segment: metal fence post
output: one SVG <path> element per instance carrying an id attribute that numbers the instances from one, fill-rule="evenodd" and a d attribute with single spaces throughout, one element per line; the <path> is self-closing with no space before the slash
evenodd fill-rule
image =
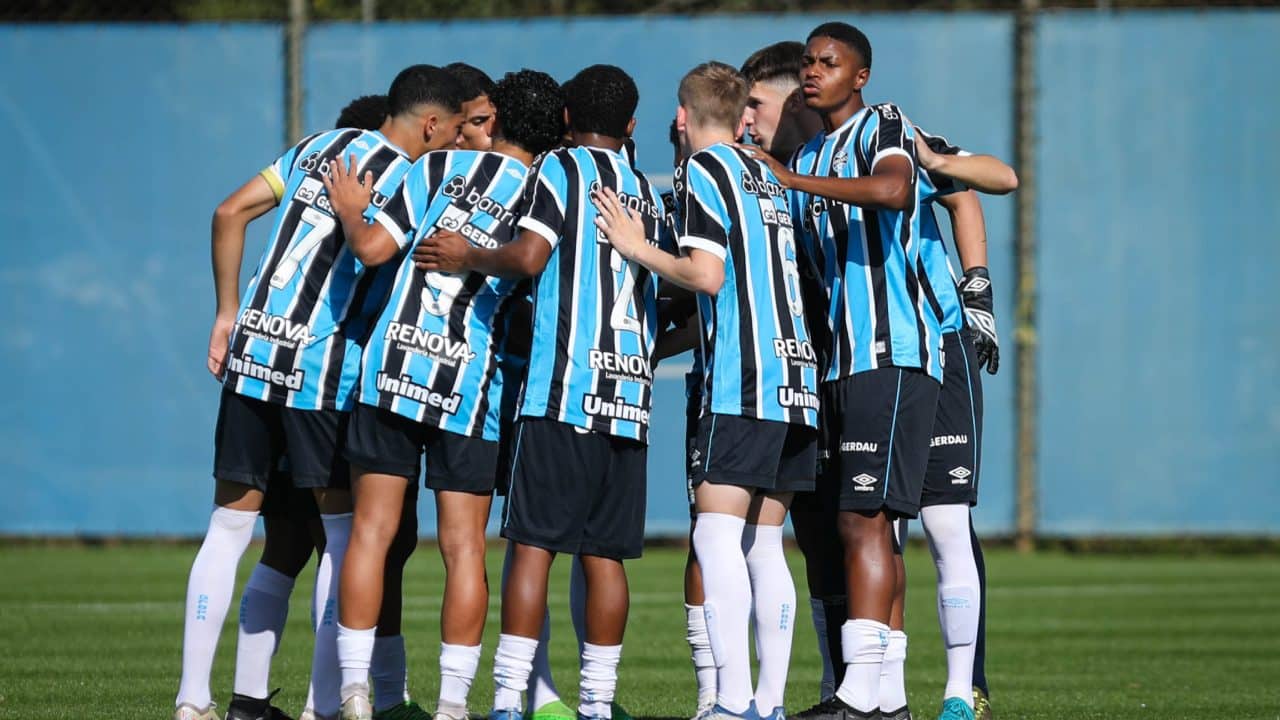
<path id="1" fill-rule="evenodd" d="M 1015 344 L 1017 351 L 1015 386 L 1016 420 L 1016 545 L 1019 551 L 1028 552 L 1034 548 L 1037 525 L 1039 407 L 1038 403 L 1037 272 L 1036 206 L 1037 199 L 1036 156 L 1037 145 L 1036 130 L 1037 91 L 1036 62 L 1036 27 L 1040 0 L 1021 0 L 1015 19 L 1015 159 L 1020 181 L 1016 199 L 1016 237 L 1015 244 L 1016 282 Z"/>
<path id="2" fill-rule="evenodd" d="M 303 138 L 303 106 L 304 100 L 303 49 L 308 21 L 307 0 L 289 0 L 289 12 L 285 38 L 286 65 L 285 69 L 286 95 L 285 123 L 287 135 L 286 145 L 293 145 Z"/>

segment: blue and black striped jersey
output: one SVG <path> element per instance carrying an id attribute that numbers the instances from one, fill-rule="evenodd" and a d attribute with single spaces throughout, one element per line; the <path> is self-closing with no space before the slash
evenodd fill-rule
<path id="1" fill-rule="evenodd" d="M 367 270 L 350 251 L 321 181 L 334 158 L 355 156 L 359 173 L 372 172 L 375 178 L 369 215 L 384 203 L 411 164 L 403 152 L 378 131 L 340 129 L 312 135 L 289 150 L 261 173 L 281 202 L 270 241 L 247 288 L 231 338 L 225 385 L 239 394 L 300 409 L 350 409 L 359 370 L 360 342 L 385 296 L 393 273 L 380 269 Z"/>
<path id="2" fill-rule="evenodd" d="M 473 273 L 421 272 L 406 252 L 398 268 L 388 301 L 376 321 L 365 351 L 359 401 L 456 434 L 497 440 L 502 378 L 496 374 L 504 324 L 499 317 L 516 281 Z M 478 247 L 495 248 L 511 241 L 527 170 L 518 160 L 497 153 L 456 150 L 427 153 L 410 168 L 401 187 L 374 218 L 407 250 L 440 228 L 457 232 Z"/>
<path id="3" fill-rule="evenodd" d="M 619 152 L 593 147 L 559 149 L 542 157 L 527 186 L 520 226 L 545 238 L 553 248 L 544 270 L 534 280 L 533 339 L 520 410 L 522 416 L 541 417 L 646 443 L 651 401 L 651 354 L 657 326 L 656 276 L 617 253 L 595 226 L 596 210 L 589 193 L 604 186 L 615 190 L 626 206 L 642 217 L 651 242 L 669 241 L 662 203 L 654 188 Z"/>
<path id="4" fill-rule="evenodd" d="M 920 200 L 921 240 L 920 258 L 924 271 L 924 282 L 940 321 L 940 328 L 943 333 L 957 332 L 964 326 L 965 320 L 954 271 L 950 263 L 944 239 L 934 213 L 934 200 L 941 196 L 966 190 L 964 185 L 950 177 L 921 169 L 918 182 L 918 196 Z M 943 154 L 960 154 L 964 152 L 958 147 L 951 145 L 944 137 L 931 135 L 916 126 L 915 130 L 922 136 L 933 152 Z"/>
<path id="5" fill-rule="evenodd" d="M 863 371 L 884 367 L 920 368 L 941 382 L 939 318 L 930 307 L 921 279 L 918 199 L 914 180 L 909 205 L 905 210 L 870 210 L 802 193 L 792 193 L 793 213 L 800 221 L 805 248 L 814 259 L 829 300 L 826 316 L 831 342 L 830 353 L 819 353 L 828 361 L 824 380 L 831 381 Z M 890 103 L 863 108 L 833 132 L 820 134 L 801 147 L 791 161 L 792 170 L 808 175 L 849 178 L 869 176 L 878 162 L 891 155 L 905 157 L 915 166 L 914 133 L 900 110 Z"/>
<path id="6" fill-rule="evenodd" d="M 681 217 L 676 240 L 682 249 L 710 252 L 725 262 L 724 284 L 715 295 L 697 294 L 702 329 L 701 354 L 705 362 L 703 401 L 704 412 L 807 425 L 818 426 L 817 358 L 807 330 L 799 269 L 799 256 L 785 189 L 768 167 L 728 144 L 715 144 L 692 155 L 676 173 L 676 195 Z"/>

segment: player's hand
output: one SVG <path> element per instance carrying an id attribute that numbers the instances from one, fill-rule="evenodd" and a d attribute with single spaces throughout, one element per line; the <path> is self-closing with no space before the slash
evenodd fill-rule
<path id="1" fill-rule="evenodd" d="M 605 187 L 602 191 L 593 192 L 592 199 L 598 211 L 595 224 L 619 253 L 628 260 L 633 260 L 648 244 L 643 221 L 638 214 L 623 206 L 615 192 L 610 188 Z"/>
<path id="2" fill-rule="evenodd" d="M 229 337 L 235 323 L 235 318 L 233 316 L 228 318 L 216 317 L 211 333 L 207 361 L 207 368 L 216 380 L 221 381 L 224 375 L 229 346 Z"/>
<path id="3" fill-rule="evenodd" d="M 754 159 L 764 163 L 777 178 L 784 187 L 790 187 L 792 174 L 790 170 L 775 158 L 759 146 L 754 145 L 737 144 L 734 145 Z"/>
<path id="4" fill-rule="evenodd" d="M 915 132 L 914 139 L 918 165 L 926 171 L 932 171 L 938 168 L 941 156 L 933 151 L 925 140 L 920 132 Z"/>
<path id="5" fill-rule="evenodd" d="M 469 257 L 471 246 L 468 240 L 452 230 L 440 230 L 422 240 L 415 249 L 412 256 L 417 268 L 429 272 L 446 272 L 455 273 L 469 270 Z"/>
<path id="6" fill-rule="evenodd" d="M 357 169 L 358 163 L 356 156 L 352 153 L 349 165 L 339 156 L 330 163 L 328 173 L 323 175 L 322 179 L 335 214 L 340 218 L 363 214 L 372 200 L 373 175 L 372 171 L 367 171 L 361 180 Z"/>
<path id="7" fill-rule="evenodd" d="M 993 295 L 987 267 L 977 266 L 966 271 L 961 281 L 959 288 L 967 322 L 974 335 L 974 344 L 978 357 L 978 368 L 985 367 L 988 373 L 994 375 L 999 369 L 999 349 L 997 331 L 993 313 Z"/>

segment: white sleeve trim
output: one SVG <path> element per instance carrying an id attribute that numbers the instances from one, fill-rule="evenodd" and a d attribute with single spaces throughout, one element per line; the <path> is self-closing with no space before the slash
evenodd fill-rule
<path id="1" fill-rule="evenodd" d="M 723 262 L 726 258 L 727 254 L 727 249 L 715 241 L 688 235 L 684 235 L 679 238 L 677 242 L 678 246 L 682 249 L 695 249 L 707 252 L 714 255 Z"/>
<path id="2" fill-rule="evenodd" d="M 557 233 L 544 223 L 537 219 L 530 216 L 524 216 L 518 222 L 518 227 L 532 231 L 545 239 L 553 249 L 558 245 L 559 237 Z"/>
<path id="3" fill-rule="evenodd" d="M 388 214 L 383 211 L 379 211 L 373 218 L 376 222 L 384 227 L 389 232 L 399 248 L 404 249 L 407 245 L 409 239 L 394 220 Z"/>
<path id="4" fill-rule="evenodd" d="M 878 151 L 875 158 L 872 163 L 871 168 L 873 173 L 876 166 L 881 160 L 894 155 L 899 155 L 908 159 L 914 165 L 915 163 L 911 155 L 902 148 L 894 147 Z"/>

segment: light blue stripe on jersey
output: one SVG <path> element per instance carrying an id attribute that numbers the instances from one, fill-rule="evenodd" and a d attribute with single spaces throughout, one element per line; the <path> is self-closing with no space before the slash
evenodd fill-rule
<path id="1" fill-rule="evenodd" d="M 400 261 L 390 298 L 376 320 L 364 357 L 360 401 L 453 433 L 496 440 L 500 402 L 493 402 L 494 392 L 501 393 L 501 379 L 495 380 L 498 361 L 496 329 L 500 331 L 500 313 L 516 281 L 478 274 L 422 273 L 407 252 Z M 408 249 L 439 229 L 456 231 L 479 247 L 498 247 L 510 241 L 527 169 L 515 159 L 492 152 L 451 151 L 428 153 L 409 170 L 401 190 L 374 220 L 406 240 Z"/>
<path id="2" fill-rule="evenodd" d="M 227 386 L 247 396 L 302 409 L 349 409 L 359 368 L 360 341 L 371 313 L 390 285 L 391 272 L 367 271 L 349 250 L 320 179 L 334 158 L 355 156 L 359 172 L 372 171 L 375 178 L 372 211 L 398 183 L 410 164 L 402 151 L 379 132 L 342 129 L 314 135 L 288 151 L 267 170 L 284 186 L 270 241 L 244 294 L 229 361 Z"/>

